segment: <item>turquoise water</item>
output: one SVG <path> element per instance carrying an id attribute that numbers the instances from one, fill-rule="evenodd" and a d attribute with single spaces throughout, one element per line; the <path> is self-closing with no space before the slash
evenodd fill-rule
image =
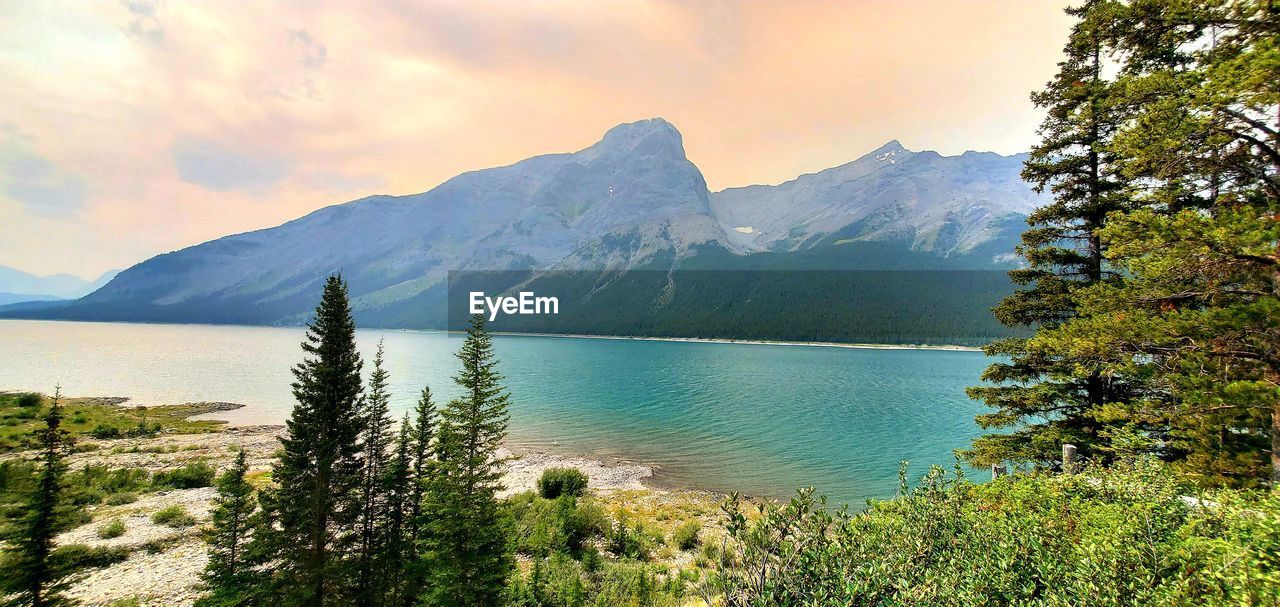
<path id="1" fill-rule="evenodd" d="M 914 477 L 932 464 L 953 465 L 952 453 L 980 432 L 972 420 L 982 407 L 963 394 L 988 362 L 979 352 L 896 350 L 516 336 L 495 336 L 495 347 L 512 396 L 510 443 L 565 453 L 655 464 L 661 482 L 769 497 L 788 497 L 798 486 L 813 485 L 836 501 L 859 505 L 867 498 L 892 496 L 896 488 L 898 461 L 909 460 Z M 80 396 L 129 396 L 138 404 L 228 401 L 247 405 L 224 416 L 238 423 L 282 423 L 292 406 L 289 369 L 299 358 L 303 329 L 196 325 L 158 325 L 0 320 L 0 389 L 52 391 L 59 382 L 65 394 Z M 396 412 L 408 411 L 424 384 L 429 384 L 441 402 L 458 392 L 452 382 L 460 336 L 428 332 L 361 330 L 357 340 L 368 361 L 378 340 L 384 338 Z"/>

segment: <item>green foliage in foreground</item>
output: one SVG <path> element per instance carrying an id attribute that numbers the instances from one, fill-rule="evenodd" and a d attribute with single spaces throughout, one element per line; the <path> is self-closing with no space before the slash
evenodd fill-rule
<path id="1" fill-rule="evenodd" d="M 501 603 L 511 607 L 655 606 L 680 605 L 692 589 L 691 582 L 702 578 L 696 570 L 677 570 L 648 560 L 652 547 L 662 541 L 640 524 L 631 525 L 620 518 L 615 521 L 594 496 L 577 498 L 566 494 L 548 500 L 529 491 L 508 498 L 505 508 L 513 523 L 510 533 L 513 551 L 529 558 L 528 572 L 516 572 L 509 581 Z"/>
<path id="2" fill-rule="evenodd" d="M 554 499 L 562 495 L 566 495 L 574 497 L 580 497 L 585 493 L 588 485 L 588 478 L 586 474 L 575 468 L 547 468 L 537 481 L 539 496 L 548 499 Z"/>
<path id="3" fill-rule="evenodd" d="M 832 512 L 805 490 L 787 505 L 768 507 L 758 520 L 748 521 L 734 500 L 726 502 L 731 540 L 719 570 L 727 605 L 907 605 L 950 606 L 989 605 L 1089 605 L 1093 607 L 1148 605 L 1280 605 L 1280 495 L 1226 490 L 1185 498 L 1193 489 L 1177 483 L 1161 465 L 1144 463 L 1110 470 L 1092 469 L 1078 475 L 1039 474 L 1008 477 L 980 486 L 933 468 L 917 487 L 892 500 L 874 503 L 863 513 Z"/>

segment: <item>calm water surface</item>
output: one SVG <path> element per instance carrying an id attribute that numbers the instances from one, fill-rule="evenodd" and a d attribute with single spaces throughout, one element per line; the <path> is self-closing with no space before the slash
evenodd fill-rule
<path id="1" fill-rule="evenodd" d="M 493 339 L 512 397 L 510 443 L 561 452 L 645 462 L 657 466 L 661 481 L 759 496 L 786 497 L 800 486 L 813 485 L 836 501 L 860 505 L 866 499 L 893 495 L 899 460 L 909 460 L 914 477 L 932 464 L 953 465 L 952 450 L 963 447 L 980 432 L 972 420 L 982 407 L 966 398 L 962 388 L 975 382 L 987 362 L 981 353 L 505 336 Z M 0 320 L 0 388 L 52 392 L 55 383 L 72 396 L 130 396 L 137 405 L 226 400 L 247 405 L 222 417 L 237 423 L 282 423 L 292 407 L 290 367 L 301 358 L 302 328 L 57 322 Z M 460 336 L 428 332 L 361 330 L 356 336 L 367 361 L 383 338 L 397 415 L 409 410 L 426 383 L 441 402 L 460 392 L 452 382 Z"/>

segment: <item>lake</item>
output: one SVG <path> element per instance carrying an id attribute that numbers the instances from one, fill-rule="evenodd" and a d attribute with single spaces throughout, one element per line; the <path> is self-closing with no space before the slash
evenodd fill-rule
<path id="1" fill-rule="evenodd" d="M 654 464 L 660 482 L 769 497 L 784 497 L 809 484 L 838 502 L 860 505 L 868 498 L 889 498 L 896 492 L 898 461 L 909 459 L 912 478 L 923 474 L 930 464 L 954 465 L 953 452 L 981 433 L 972 418 L 984 408 L 963 394 L 989 362 L 980 352 L 873 349 L 497 335 L 493 341 L 511 396 L 510 444 L 570 454 Z M 0 320 L 0 389 L 51 392 L 58 383 L 69 396 L 129 396 L 139 405 L 227 400 L 247 406 L 219 417 L 244 424 L 282 423 L 292 407 L 290 367 L 301 359 L 302 328 L 104 323 Z M 356 338 L 368 364 L 380 338 L 384 341 L 396 415 L 408 412 L 424 385 L 430 385 L 439 404 L 460 392 L 451 380 L 459 365 L 454 357 L 462 336 L 435 332 L 359 330 Z"/>

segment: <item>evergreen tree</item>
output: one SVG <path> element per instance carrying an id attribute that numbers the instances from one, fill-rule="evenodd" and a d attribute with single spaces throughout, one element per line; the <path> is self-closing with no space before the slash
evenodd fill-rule
<path id="1" fill-rule="evenodd" d="M 1134 116 L 1113 143 L 1132 196 L 1148 207 L 1117 216 L 1100 233 L 1114 262 L 1131 274 L 1132 280 L 1091 289 L 1082 308 L 1086 316 L 1061 328 L 1057 341 L 1068 356 L 1118 352 L 1114 373 L 1148 375 L 1157 390 L 1115 409 L 1114 416 L 1165 427 L 1168 436 L 1157 437 L 1157 452 L 1195 480 L 1208 485 L 1280 485 L 1280 248 L 1280 201 L 1280 8 L 1266 0 L 1218 0 L 1211 2 L 1146 0 L 1132 3 L 1116 29 L 1124 57 L 1121 85 Z"/>
<path id="2" fill-rule="evenodd" d="M 410 501 L 412 510 L 409 521 L 409 534 L 412 541 L 416 542 L 419 538 L 419 530 L 421 525 L 423 494 L 425 485 L 435 460 L 433 441 L 436 435 L 437 413 L 430 387 L 423 388 L 420 398 L 415 407 L 415 420 L 412 430 L 412 495 Z"/>
<path id="3" fill-rule="evenodd" d="M 297 402 L 287 423 L 287 435 L 281 439 L 283 449 L 273 475 L 279 485 L 273 500 L 280 531 L 274 544 L 279 550 L 277 570 L 282 592 L 298 604 L 317 607 L 338 602 L 349 592 L 350 568 L 349 557 L 359 505 L 361 462 L 360 434 L 364 425 L 361 413 L 361 360 L 355 344 L 355 328 L 347 295 L 347 286 L 339 276 L 331 276 L 326 282 L 322 299 L 302 345 L 307 358 L 294 368 L 293 392 Z"/>
<path id="4" fill-rule="evenodd" d="M 8 598 L 7 604 L 15 606 L 46 607 L 72 604 L 63 594 L 70 573 L 53 561 L 54 537 L 70 525 L 63 499 L 63 478 L 66 471 L 65 456 L 71 444 L 71 438 L 61 426 L 60 390 L 55 392 L 51 406 L 45 417 L 45 427 L 37 432 L 40 449 L 39 461 L 41 468 L 35 489 L 29 500 L 26 513 L 18 522 L 14 536 L 10 540 L 11 548 L 2 577 L 3 584 L 0 588 Z"/>
<path id="5" fill-rule="evenodd" d="M 415 559 L 414 542 L 409 534 L 409 523 L 414 509 L 412 503 L 415 493 L 412 466 L 412 427 L 407 416 L 402 421 L 395 443 L 392 458 L 385 468 L 381 485 L 382 492 L 386 496 L 383 539 L 377 559 L 378 567 L 384 577 L 382 604 L 394 607 L 410 605 L 416 594 L 407 582 L 406 572 L 410 570 Z"/>
<path id="6" fill-rule="evenodd" d="M 485 328 L 483 316 L 474 316 L 458 356 L 463 370 L 454 379 L 463 390 L 463 395 L 450 401 L 442 411 L 437 444 L 438 461 L 426 481 L 422 538 L 426 586 L 423 603 L 427 605 L 479 607 L 499 604 L 505 583 L 514 565 L 506 538 L 508 525 L 497 499 L 503 462 L 497 454 L 508 425 L 508 395 L 497 372 L 491 339 Z"/>
<path id="7" fill-rule="evenodd" d="M 241 450 L 230 468 L 219 477 L 212 518 L 212 525 L 205 535 L 209 548 L 209 560 L 202 577 L 209 593 L 196 603 L 205 607 L 255 605 L 259 589 L 255 578 L 254 563 L 247 555 L 257 505 L 253 493 L 253 488 L 245 479 L 248 468 L 245 452 Z"/>
<path id="8" fill-rule="evenodd" d="M 389 410 L 390 395 L 387 390 L 388 374 L 383 366 L 383 345 L 380 340 L 376 353 L 363 415 L 364 426 L 362 438 L 364 448 L 359 521 L 360 535 L 357 557 L 356 588 L 356 606 L 369 607 L 380 604 L 384 593 L 375 563 L 382 549 L 380 545 L 385 524 L 386 480 L 385 460 L 391 439 L 391 420 Z"/>
<path id="9" fill-rule="evenodd" d="M 406 498 L 407 511 L 405 525 L 405 534 L 411 556 L 404 566 L 405 587 L 411 589 L 421 589 L 425 583 L 427 565 L 417 558 L 417 548 L 421 543 L 427 516 L 423 509 L 426 488 L 437 470 L 436 446 L 433 442 L 437 433 L 437 413 L 430 388 L 425 386 L 414 410 L 414 422 L 410 428 L 407 442 L 408 456 L 406 461 L 409 466 L 408 491 Z M 416 599 L 417 592 L 407 592 L 402 595 L 408 605 Z"/>
<path id="10" fill-rule="evenodd" d="M 1109 23 L 1118 7 L 1111 0 L 1090 0 L 1066 11 L 1078 19 L 1071 33 L 1056 77 L 1032 99 L 1048 112 L 1040 130 L 1041 142 L 1033 148 L 1022 175 L 1040 191 L 1052 191 L 1054 201 L 1031 214 L 1019 250 L 1027 265 L 1009 273 L 1014 282 L 1023 286 L 993 309 L 999 321 L 1011 327 L 1034 327 L 1040 332 L 1035 338 L 1006 338 L 986 347 L 986 354 L 1008 359 L 989 366 L 982 378 L 990 384 L 969 388 L 969 395 L 998 410 L 976 418 L 981 427 L 1002 431 L 979 437 L 964 455 L 974 465 L 984 466 L 1010 460 L 1051 467 L 1058 461 L 1062 443 L 1076 443 L 1086 456 L 1099 456 L 1106 429 L 1098 413 L 1105 404 L 1130 398 L 1135 389 L 1124 377 L 1102 374 L 1103 362 L 1088 357 L 1063 355 L 1046 336 L 1046 331 L 1076 316 L 1081 290 L 1091 284 L 1119 281 L 1119 276 L 1105 264 L 1105 247 L 1098 234 L 1110 213 L 1127 207 L 1122 181 L 1117 174 L 1115 156 L 1106 149 L 1124 118 L 1115 102 L 1114 85 L 1102 75 L 1111 48 Z"/>

